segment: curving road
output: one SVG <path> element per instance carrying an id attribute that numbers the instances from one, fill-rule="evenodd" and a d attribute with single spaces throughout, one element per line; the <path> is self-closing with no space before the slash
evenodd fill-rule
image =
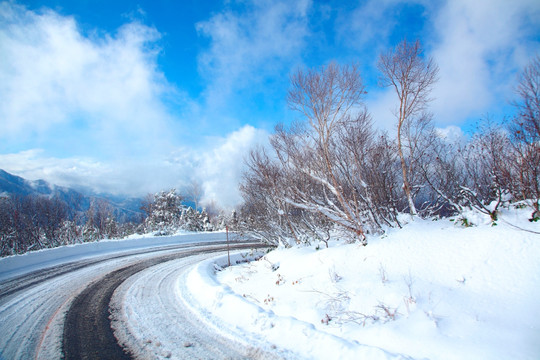
<path id="1" fill-rule="evenodd" d="M 185 244 L 128 252 L 59 265 L 0 282 L 0 359 L 67 359 L 202 358 L 222 359 L 231 358 L 272 358 L 273 356 L 232 338 L 201 323 L 178 293 L 178 284 L 186 270 L 198 262 L 227 249 L 224 243 L 213 243 Z M 263 247 L 253 243 L 241 243 L 230 246 L 234 249 Z"/>

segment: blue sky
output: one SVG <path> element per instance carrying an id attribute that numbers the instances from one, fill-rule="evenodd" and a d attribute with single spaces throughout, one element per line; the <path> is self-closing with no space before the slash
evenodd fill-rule
<path id="1" fill-rule="evenodd" d="M 243 157 L 252 145 L 265 141 L 277 121 L 289 122 L 297 116 L 288 110 L 285 101 L 290 74 L 300 67 L 317 67 L 334 60 L 340 63 L 358 62 L 367 87 L 366 104 L 378 127 L 392 131 L 394 124 L 392 110 L 395 106 L 394 94 L 377 86 L 376 58 L 404 38 L 421 40 L 427 56 L 433 57 L 440 67 L 440 79 L 434 89 L 431 107 L 437 126 L 449 132 L 459 133 L 487 114 L 499 119 L 513 111 L 508 104 L 513 98 L 517 74 L 540 49 L 540 4 L 537 0 L 417 1 L 378 0 L 354 1 L 171 1 L 106 1 L 98 0 L 64 1 L 0 1 L 0 168 L 31 179 L 42 178 L 61 185 L 82 184 L 101 191 L 138 195 L 199 181 L 205 190 L 205 199 L 229 207 L 240 202 L 237 187 Z"/>

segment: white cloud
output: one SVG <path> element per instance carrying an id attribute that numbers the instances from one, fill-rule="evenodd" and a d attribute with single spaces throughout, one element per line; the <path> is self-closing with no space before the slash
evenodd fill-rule
<path id="1" fill-rule="evenodd" d="M 56 185 L 77 188 L 83 187 L 98 192 L 105 192 L 133 196 L 138 196 L 176 186 L 185 172 L 186 168 L 171 166 L 168 162 L 159 160 L 115 161 L 102 162 L 91 158 L 80 158 L 76 157 L 60 158 L 47 156 L 42 149 L 33 149 L 16 153 L 0 155 L 0 161 L 2 169 L 14 174 L 30 180 L 42 179 Z"/>
<path id="2" fill-rule="evenodd" d="M 194 179 L 201 183 L 204 191 L 203 203 L 214 202 L 224 208 L 233 208 L 241 202 L 238 186 L 244 166 L 244 159 L 255 144 L 266 144 L 268 140 L 268 132 L 247 125 L 221 138 L 213 138 L 213 146 L 204 149 L 180 148 L 166 157 L 153 159 L 142 159 L 102 162 L 89 158 L 58 158 L 47 156 L 42 149 L 33 149 L 11 154 L 0 154 L 1 169 L 30 180 L 42 179 L 57 185 L 71 187 L 84 186 L 95 191 L 134 196 L 139 196 L 171 188 L 181 190 Z"/>
<path id="3" fill-rule="evenodd" d="M 421 4 L 425 2 L 424 0 L 409 1 L 397 0 L 370 0 L 359 2 L 358 6 L 354 9 L 341 14 L 336 24 L 336 28 L 339 39 L 352 47 L 361 50 L 363 54 L 367 51 L 376 54 L 384 50 L 386 47 L 391 46 L 390 42 L 390 38 L 395 28 L 400 26 L 399 19 L 396 15 L 398 8 L 403 5 Z"/>
<path id="4" fill-rule="evenodd" d="M 168 138 L 168 123 L 171 118 L 161 100 L 163 94 L 173 91 L 156 65 L 158 50 L 155 45 L 161 35 L 154 29 L 137 23 L 127 24 L 121 27 L 114 36 L 82 35 L 73 17 L 65 17 L 49 10 L 37 13 L 10 2 L 2 2 L 0 6 L 0 97 L 0 137 L 6 141 L 15 137 L 19 139 L 37 139 L 50 136 L 59 131 L 66 133 L 84 133 L 84 138 L 79 139 L 89 147 L 88 152 L 102 147 L 104 153 L 130 152 L 139 149 L 149 150 Z"/>
<path id="5" fill-rule="evenodd" d="M 515 85 L 516 75 L 540 47 L 536 37 L 540 28 L 540 2 L 525 0 L 510 1 L 500 0 L 481 0 L 477 1 L 457 0 L 446 2 L 432 19 L 436 33 L 432 43 L 432 54 L 440 68 L 440 80 L 434 90 L 435 99 L 433 107 L 437 120 L 442 123 L 454 123 L 470 116 L 479 117 L 494 109 L 513 99 L 512 89 Z"/>
<path id="6" fill-rule="evenodd" d="M 538 34 L 540 30 L 540 3 L 536 0 L 518 0 L 514 1 L 498 0 L 448 0 L 439 2 L 390 0 L 362 2 L 349 16 L 343 16 L 344 23 L 338 28 L 342 40 L 361 52 L 364 65 L 374 70 L 378 54 L 395 45 L 391 43 L 391 36 L 398 29 L 404 29 L 402 36 L 406 36 L 410 25 L 407 18 L 400 18 L 399 9 L 406 5 L 416 4 L 425 22 L 424 28 L 418 35 L 424 46 L 426 56 L 432 56 L 440 69 L 440 79 L 433 89 L 434 100 L 430 107 L 436 122 L 441 125 L 455 124 L 462 125 L 471 117 L 477 119 L 488 113 L 502 111 L 514 97 L 513 88 L 516 83 L 516 75 L 540 49 Z M 392 89 L 379 90 L 369 89 L 368 106 L 376 121 L 387 129 L 391 128 L 391 116 L 397 100 L 390 95 Z"/>
<path id="7" fill-rule="evenodd" d="M 462 145 L 466 143 L 467 137 L 463 131 L 459 126 L 452 125 L 442 128 L 436 128 L 435 130 L 437 134 L 441 139 L 445 139 L 447 143 L 452 144 L 460 144 Z"/>
<path id="8" fill-rule="evenodd" d="M 156 29 L 135 22 L 124 25 L 113 35 L 82 34 L 74 18 L 60 15 L 50 10 L 35 12 L 10 2 L 1 2 L 0 10 L 0 138 L 7 153 L 0 155 L 0 168 L 28 179 L 42 179 L 61 186 L 85 186 L 95 191 L 137 196 L 173 187 L 181 189 L 194 178 L 203 184 L 206 201 L 214 201 L 225 208 L 239 204 L 238 184 L 244 156 L 254 142 L 266 140 L 268 134 L 249 125 L 227 135 L 221 135 L 194 148 L 179 147 L 173 138 L 179 131 L 179 121 L 169 114 L 163 99 L 182 95 L 169 84 L 157 66 L 159 34 Z M 291 7 L 284 3 L 255 3 L 248 19 L 228 11 L 198 26 L 213 41 L 201 64 L 210 81 L 208 92 L 220 93 L 248 86 L 250 82 L 242 80 L 247 76 L 254 76 L 261 80 L 277 69 L 283 70 L 280 61 L 300 52 L 295 47 L 303 36 L 302 21 L 307 3 Z M 205 114 L 207 105 L 183 96 L 184 101 Z M 10 144 L 31 150 L 10 152 Z M 257 72 L 262 66 L 266 69 L 265 75 Z M 296 36 L 289 37 L 289 31 L 293 31 Z"/>
<path id="9" fill-rule="evenodd" d="M 3 170 L 30 180 L 44 179 L 54 184 L 62 186 L 83 185 L 92 188 L 93 183 L 97 178 L 106 183 L 108 179 L 102 176 L 107 172 L 104 164 L 89 158 L 66 158 L 62 159 L 46 156 L 43 149 L 31 149 L 16 153 L 6 154 L 0 154 L 0 161 Z"/>
<path id="10" fill-rule="evenodd" d="M 293 66 L 300 61 L 302 49 L 309 31 L 308 26 L 307 12 L 311 4 L 308 0 L 295 2 L 283 1 L 258 1 L 242 3 L 243 11 L 242 13 L 229 8 L 213 16 L 208 20 L 197 24 L 198 33 L 210 39 L 210 47 L 199 56 L 199 70 L 202 76 L 209 81 L 204 95 L 205 101 L 211 109 L 218 109 L 226 105 L 231 99 L 231 92 L 246 89 L 248 93 L 269 91 L 267 81 L 271 82 L 280 79 L 288 82 L 287 75 Z"/>
<path id="11" fill-rule="evenodd" d="M 241 202 L 241 197 L 238 187 L 244 167 L 244 161 L 250 150 L 257 144 L 266 144 L 268 140 L 268 133 L 262 130 L 247 125 L 236 131 L 230 134 L 225 138 L 219 141 L 217 146 L 203 155 L 201 159 L 201 165 L 197 170 L 198 179 L 202 179 L 204 194 L 203 203 L 215 202 L 226 208 L 233 208 Z"/>
<path id="12" fill-rule="evenodd" d="M 369 92 L 366 101 L 367 108 L 371 115 L 374 122 L 374 126 L 378 128 L 392 133 L 397 130 L 397 121 L 395 115 L 398 104 L 397 103 L 397 95 L 390 89 L 382 90 Z"/>

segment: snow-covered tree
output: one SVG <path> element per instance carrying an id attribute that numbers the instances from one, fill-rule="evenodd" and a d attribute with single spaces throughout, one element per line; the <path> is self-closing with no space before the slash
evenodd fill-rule
<path id="1" fill-rule="evenodd" d="M 181 207 L 182 197 L 177 193 L 175 189 L 171 189 L 168 191 L 162 191 L 154 195 L 153 202 L 149 204 L 149 215 L 145 221 L 146 231 L 155 232 L 161 235 L 167 235 L 175 232 L 179 228 L 180 224 Z"/>
<path id="2" fill-rule="evenodd" d="M 190 207 L 188 207 L 183 209 L 181 219 L 181 226 L 183 230 L 196 232 L 199 231 L 203 231 L 204 229 L 203 223 L 199 212 Z"/>
<path id="3" fill-rule="evenodd" d="M 62 245 L 74 244 L 77 243 L 82 242 L 81 230 L 77 224 L 73 221 L 69 220 L 65 220 L 62 225 L 58 231 L 58 242 Z"/>
<path id="4" fill-rule="evenodd" d="M 118 225 L 116 221 L 113 216 L 108 216 L 105 221 L 105 233 L 104 235 L 108 238 L 115 238 L 119 237 L 119 232 Z"/>
<path id="5" fill-rule="evenodd" d="M 214 230 L 209 218 L 209 216 L 206 211 L 207 210 L 203 208 L 202 213 L 201 211 L 200 217 L 202 224 L 203 231 L 212 231 Z"/>

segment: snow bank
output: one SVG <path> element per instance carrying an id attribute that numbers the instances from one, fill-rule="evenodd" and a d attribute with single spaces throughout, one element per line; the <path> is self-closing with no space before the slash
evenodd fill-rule
<path id="1" fill-rule="evenodd" d="M 228 259 L 222 257 L 200 263 L 188 276 L 187 286 L 202 308 L 201 313 L 209 312 L 221 322 L 217 325 L 256 334 L 279 347 L 290 350 L 302 357 L 317 359 L 336 358 L 400 358 L 461 359 L 466 358 L 499 359 L 540 359 L 540 306 L 540 223 L 527 222 L 531 212 L 505 208 L 495 226 L 481 214 L 470 214 L 469 219 L 478 226 L 463 228 L 459 219 L 431 221 L 418 219 L 401 229 L 391 229 L 383 237 L 371 237 L 368 247 L 333 242 L 329 249 L 317 250 L 314 246 L 274 250 L 259 260 L 216 271 L 215 264 L 223 266 Z"/>
<path id="2" fill-rule="evenodd" d="M 267 341 L 278 347 L 286 349 L 303 357 L 314 359 L 324 359 L 335 358 L 338 353 L 340 359 L 402 359 L 406 357 L 392 354 L 376 347 L 366 346 L 354 341 L 348 341 L 344 339 L 318 330 L 311 324 L 299 320 L 292 316 L 277 316 L 271 311 L 266 310 L 232 291 L 231 288 L 218 282 L 216 278 L 216 266 L 219 268 L 227 264 L 227 255 L 200 262 L 188 275 L 186 285 L 191 294 L 197 301 L 200 307 L 210 312 L 224 323 L 220 325 L 228 326 L 246 333 L 254 333 L 260 335 Z M 235 254 L 231 259 L 232 263 L 243 259 L 242 254 Z"/>
<path id="3" fill-rule="evenodd" d="M 71 245 L 31 252 L 21 255 L 16 255 L 3 258 L 0 258 L 0 280 L 60 264 L 79 260 L 118 252 L 139 250 L 148 248 L 170 246 L 174 245 L 201 242 L 226 241 L 226 236 L 225 232 L 210 232 L 208 233 L 190 233 L 167 236 L 137 235 L 132 236 L 125 239 L 103 240 L 94 242 Z"/>

